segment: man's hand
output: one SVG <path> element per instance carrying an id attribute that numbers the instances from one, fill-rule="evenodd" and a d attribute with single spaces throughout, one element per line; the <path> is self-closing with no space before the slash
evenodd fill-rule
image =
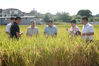
<path id="1" fill-rule="evenodd" d="M 9 35 L 11 34 L 9 32 L 5 32 Z"/>
<path id="2" fill-rule="evenodd" d="M 20 32 L 20 35 L 24 34 L 22 33 L 24 32 Z"/>
<path id="3" fill-rule="evenodd" d="M 24 33 L 22 32 L 16 32 L 16 35 L 19 37 Z"/>

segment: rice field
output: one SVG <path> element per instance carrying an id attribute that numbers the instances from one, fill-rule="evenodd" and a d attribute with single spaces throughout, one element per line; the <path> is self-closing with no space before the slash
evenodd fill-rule
<path id="1" fill-rule="evenodd" d="M 44 30 L 45 25 L 38 25 L 37 27 L 39 28 L 40 34 L 39 36 L 35 36 L 29 37 L 26 36 L 26 30 L 28 26 L 20 26 L 21 31 L 24 33 L 21 37 L 20 40 L 10 39 L 8 35 L 5 32 L 5 30 L 6 26 L 0 26 L 0 66 L 99 66 L 99 25 L 94 25 L 95 32 L 94 41 L 93 43 L 86 43 L 86 41 L 81 39 L 81 37 L 79 36 L 75 37 L 71 36 L 67 33 L 66 28 L 70 28 L 70 25 L 57 25 L 58 29 L 58 33 L 57 37 L 52 38 L 51 36 L 47 38 L 45 37 L 43 32 Z M 79 25 L 80 29 L 82 28 L 82 25 Z"/>

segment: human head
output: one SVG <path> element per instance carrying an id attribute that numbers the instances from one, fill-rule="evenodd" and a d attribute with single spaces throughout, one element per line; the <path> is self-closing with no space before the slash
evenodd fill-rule
<path id="1" fill-rule="evenodd" d="M 48 26 L 51 27 L 53 26 L 53 21 L 51 20 L 48 21 Z"/>
<path id="2" fill-rule="evenodd" d="M 17 24 L 20 24 L 21 22 L 21 17 L 16 17 L 15 20 Z"/>
<path id="3" fill-rule="evenodd" d="M 72 20 L 71 22 L 71 26 L 74 27 L 76 26 L 76 20 Z"/>
<path id="4" fill-rule="evenodd" d="M 15 18 L 13 17 L 11 17 L 10 20 L 11 23 L 15 22 Z"/>
<path id="5" fill-rule="evenodd" d="M 88 22 L 88 17 L 84 16 L 82 18 L 82 24 L 86 25 Z"/>
<path id="6" fill-rule="evenodd" d="M 31 20 L 31 27 L 35 27 L 36 23 L 34 20 Z"/>

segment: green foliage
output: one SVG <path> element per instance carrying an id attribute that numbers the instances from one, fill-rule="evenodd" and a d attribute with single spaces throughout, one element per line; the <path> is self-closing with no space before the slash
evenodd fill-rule
<path id="1" fill-rule="evenodd" d="M 45 22 L 48 22 L 50 18 L 48 14 L 45 14 L 44 19 Z"/>
<path id="2" fill-rule="evenodd" d="M 72 19 L 79 19 L 83 18 L 79 15 L 76 15 L 72 16 Z"/>
<path id="3" fill-rule="evenodd" d="M 92 12 L 89 10 L 79 10 L 77 14 L 77 15 L 90 17 L 92 16 Z"/>
<path id="4" fill-rule="evenodd" d="M 81 22 L 81 18 L 83 18 L 79 15 L 75 15 L 71 17 L 73 18 L 71 19 L 75 19 L 77 22 Z"/>
<path id="5" fill-rule="evenodd" d="M 99 22 L 99 17 L 95 17 L 94 20 L 97 22 Z"/>
<path id="6" fill-rule="evenodd" d="M 56 19 L 55 20 L 57 21 L 68 22 L 72 19 L 71 18 L 68 13 L 64 12 L 60 13 L 58 12 L 56 15 Z"/>
<path id="7" fill-rule="evenodd" d="M 94 21 L 94 17 L 90 17 L 88 20 L 89 22 L 93 22 Z"/>
<path id="8" fill-rule="evenodd" d="M 99 17 L 99 14 L 96 14 L 96 17 Z"/>

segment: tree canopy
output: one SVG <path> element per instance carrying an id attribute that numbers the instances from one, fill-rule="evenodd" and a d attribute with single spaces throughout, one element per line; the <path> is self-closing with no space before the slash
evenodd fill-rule
<path id="1" fill-rule="evenodd" d="M 79 10 L 77 14 L 77 15 L 90 17 L 92 16 L 92 12 L 89 10 Z"/>

